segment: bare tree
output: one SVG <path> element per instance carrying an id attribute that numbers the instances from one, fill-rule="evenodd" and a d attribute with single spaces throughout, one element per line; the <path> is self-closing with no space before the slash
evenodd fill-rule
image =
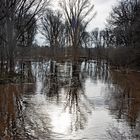
<path id="1" fill-rule="evenodd" d="M 119 6 L 114 7 L 110 16 L 110 18 L 108 21 L 109 25 L 113 35 L 115 38 L 113 45 L 114 46 L 117 48 L 115 52 L 114 50 L 114 57 L 116 57 L 116 59 L 115 64 L 117 60 L 121 65 L 128 67 L 128 65 L 133 65 L 131 64 L 138 63 L 135 65 L 139 66 L 139 62 L 140 54 L 139 47 L 138 47 L 140 43 L 139 40 L 140 40 L 139 36 L 140 34 L 139 30 L 140 26 L 139 27 L 140 17 L 140 0 L 127 0 L 123 1 L 120 1 L 118 5 Z"/>
<path id="2" fill-rule="evenodd" d="M 61 0 L 60 2 L 60 6 L 62 10 L 63 10 L 65 14 L 65 18 L 68 24 L 68 28 L 71 41 L 71 45 L 74 49 L 80 46 L 81 39 L 82 35 L 81 31 L 84 31 L 86 28 L 88 24 L 93 18 L 95 15 L 95 13 L 93 13 L 94 5 L 89 1 L 91 0 Z"/>
<path id="3" fill-rule="evenodd" d="M 41 33 L 45 36 L 46 40 L 49 44 L 49 45 L 52 49 L 54 52 L 54 48 L 57 48 L 61 46 L 63 44 L 61 44 L 63 39 L 65 38 L 63 34 L 64 30 L 64 23 L 63 25 L 61 18 L 62 20 L 62 14 L 58 11 L 55 12 L 49 9 L 48 11 L 47 9 L 47 11 L 42 19 L 42 29 Z"/>
<path id="4" fill-rule="evenodd" d="M 54 47 L 58 46 L 58 40 L 59 34 L 62 28 L 61 29 L 62 24 L 61 17 L 62 19 L 62 15 L 59 11 L 55 12 L 51 10 L 47 10 L 47 11 L 42 19 L 42 31 L 41 33 L 46 37 L 46 41 L 49 43 L 50 47 Z"/>
<path id="5" fill-rule="evenodd" d="M 2 37 L 0 34 L 1 38 L 1 41 L 2 39 L 5 44 L 4 44 L 7 49 L 7 55 L 9 62 L 9 67 L 11 72 L 15 71 L 14 70 L 14 62 L 15 50 L 18 42 L 21 38 L 21 37 L 25 32 L 31 28 L 32 24 L 34 24 L 33 19 L 38 16 L 37 15 L 41 13 L 41 12 L 45 7 L 46 3 L 50 2 L 48 1 L 50 0 L 5 0 L 4 2 L 3 0 L 1 4 L 2 12 L 0 16 L 0 20 L 3 24 L 1 25 L 5 28 L 3 30 L 4 34 Z M 32 15 L 28 18 L 27 19 L 25 23 L 25 19 L 29 14 Z M 24 18 L 24 24 L 22 24 L 23 20 Z"/>

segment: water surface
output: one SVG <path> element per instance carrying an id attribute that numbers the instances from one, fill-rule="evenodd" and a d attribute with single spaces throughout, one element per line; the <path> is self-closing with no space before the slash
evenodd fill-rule
<path id="1" fill-rule="evenodd" d="M 48 61 L 36 62 L 23 62 L 25 63 L 18 62 L 16 68 L 17 73 L 22 73 L 23 75 L 17 84 L 8 84 L 0 85 L 0 139 L 5 140 L 13 139 L 22 140 L 26 139 L 53 140 L 119 140 L 132 140 L 130 139 L 139 140 L 140 138 L 140 73 L 132 72 L 128 74 L 112 71 L 110 69 L 106 62 L 98 62 L 93 60 L 83 61 L 60 61 L 46 60 Z"/>

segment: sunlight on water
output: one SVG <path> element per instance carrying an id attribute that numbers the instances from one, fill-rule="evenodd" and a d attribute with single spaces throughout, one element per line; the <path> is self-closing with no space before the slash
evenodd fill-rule
<path id="1" fill-rule="evenodd" d="M 51 121 L 51 123 L 53 127 L 53 131 L 58 133 L 67 134 L 69 130 L 71 123 L 70 125 L 71 121 L 70 114 L 68 114 L 68 111 L 64 113 L 63 114 L 60 110 L 59 112 L 52 112 L 54 113 L 50 116 L 52 116 Z"/>

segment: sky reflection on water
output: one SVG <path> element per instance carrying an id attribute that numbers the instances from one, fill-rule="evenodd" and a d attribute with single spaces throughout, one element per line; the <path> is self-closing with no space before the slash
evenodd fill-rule
<path id="1" fill-rule="evenodd" d="M 90 140 L 127 139 L 139 139 L 140 122 L 140 110 L 138 109 L 140 106 L 140 95 L 138 94 L 140 90 L 139 86 L 132 89 L 127 80 L 120 74 L 116 74 L 115 72 L 111 72 L 105 62 L 86 61 L 84 62 L 74 62 L 70 61 L 64 62 L 58 62 L 49 60 L 49 61 L 28 63 L 24 72 L 28 75 L 28 72 L 32 78 L 26 79 L 26 84 L 0 85 L 0 114 L 1 112 L 0 119 L 0 138 L 23 139 L 37 139 L 41 140 L 46 139 L 62 140 L 78 139 Z M 4 117 L 11 118 L 6 120 L 4 124 L 2 124 Z M 36 82 L 31 83 L 31 79 Z M 137 83 L 140 79 L 136 78 Z M 131 74 L 127 76 L 132 78 Z"/>

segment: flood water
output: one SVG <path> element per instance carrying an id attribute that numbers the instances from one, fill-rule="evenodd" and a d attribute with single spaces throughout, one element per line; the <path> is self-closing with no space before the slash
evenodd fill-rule
<path id="1" fill-rule="evenodd" d="M 111 71 L 108 65 L 104 62 L 98 62 L 93 60 L 83 61 L 63 61 L 43 60 L 45 61 L 29 62 L 17 62 L 16 71 L 18 73 L 22 73 L 23 76 L 17 79 L 17 83 L 7 84 L 0 84 L 0 140 L 36 140 L 34 139 L 43 140 L 140 140 L 140 73 L 132 72 L 127 74 L 113 71 Z"/>

